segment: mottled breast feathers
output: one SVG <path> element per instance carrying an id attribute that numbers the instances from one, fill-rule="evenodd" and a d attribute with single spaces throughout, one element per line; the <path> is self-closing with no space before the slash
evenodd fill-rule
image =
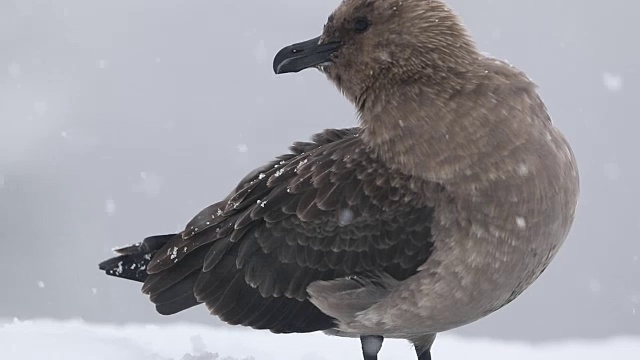
<path id="1" fill-rule="evenodd" d="M 191 296 L 192 301 L 204 302 L 213 314 L 230 323 L 269 329 L 275 332 L 298 332 L 322 330 L 332 327 L 332 319 L 323 314 L 308 301 L 307 287 L 311 282 L 383 271 L 400 281 L 409 277 L 426 261 L 432 250 L 431 226 L 434 209 L 431 194 L 435 197 L 441 190 L 439 186 L 389 169 L 384 164 L 372 157 L 358 135 L 356 128 L 328 131 L 315 135 L 312 142 L 293 144 L 290 153 L 249 174 L 225 200 L 205 208 L 189 223 L 184 231 L 171 239 L 151 260 L 143 291 L 149 294 L 161 313 L 171 313 L 173 304 Z"/>

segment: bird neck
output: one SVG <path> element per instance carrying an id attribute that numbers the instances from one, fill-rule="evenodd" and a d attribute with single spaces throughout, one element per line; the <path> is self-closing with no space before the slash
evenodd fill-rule
<path id="1" fill-rule="evenodd" d="M 499 76 L 486 77 L 483 69 L 480 76 L 476 73 L 462 73 L 440 78 L 416 79 L 412 82 L 367 95 L 366 105 L 361 109 L 362 138 L 377 158 L 404 173 L 445 184 L 468 176 L 477 177 L 477 182 L 486 182 L 480 177 L 487 172 L 483 169 L 500 167 L 500 153 L 507 153 L 522 144 L 528 131 L 515 131 L 516 123 L 505 121 L 504 116 L 491 116 L 492 111 L 504 111 L 527 118 L 528 114 L 515 114 L 514 111 L 527 110 L 528 84 L 521 89 L 513 88 Z M 496 105 L 502 98 L 507 99 L 507 93 L 514 104 L 504 104 L 503 110 Z"/>

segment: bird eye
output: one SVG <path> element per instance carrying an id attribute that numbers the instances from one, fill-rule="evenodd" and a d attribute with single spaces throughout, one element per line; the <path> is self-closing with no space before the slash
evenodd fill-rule
<path id="1" fill-rule="evenodd" d="M 359 33 L 365 32 L 369 27 L 370 23 L 369 22 L 366 18 L 359 18 L 355 20 L 354 27 L 355 31 Z"/>

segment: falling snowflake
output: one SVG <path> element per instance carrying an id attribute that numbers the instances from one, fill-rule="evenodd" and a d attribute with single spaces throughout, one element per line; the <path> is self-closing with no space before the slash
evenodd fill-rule
<path id="1" fill-rule="evenodd" d="M 42 116 L 43 115 L 47 112 L 48 108 L 48 106 L 47 102 L 43 101 L 36 101 L 38 102 L 34 102 L 33 106 L 34 112 L 38 115 Z"/>
<path id="2" fill-rule="evenodd" d="M 108 60 L 104 59 L 99 59 L 101 60 L 96 61 L 96 67 L 100 69 L 104 69 L 108 67 Z"/>
<path id="3" fill-rule="evenodd" d="M 237 145 L 237 150 L 241 153 L 246 153 L 248 150 L 248 146 L 246 144 L 242 143 Z"/>
<path id="4" fill-rule="evenodd" d="M 156 174 L 144 171 L 139 173 L 139 181 L 133 185 L 133 191 L 136 192 L 142 193 L 150 197 L 154 197 L 159 195 L 164 184 L 164 181 L 162 177 Z"/>
<path id="5" fill-rule="evenodd" d="M 21 68 L 20 64 L 13 62 L 9 64 L 7 68 L 8 74 L 12 77 L 19 77 L 21 74 Z"/>
<path id="6" fill-rule="evenodd" d="M 268 58 L 264 40 L 260 40 L 254 49 L 254 54 L 255 58 L 258 63 L 262 63 Z"/>
<path id="7" fill-rule="evenodd" d="M 110 216 L 114 215 L 116 211 L 116 204 L 114 200 L 112 199 L 107 199 L 105 202 L 105 212 Z"/>
<path id="8" fill-rule="evenodd" d="M 606 163 L 604 166 L 604 174 L 607 179 L 611 181 L 613 181 L 618 180 L 620 176 L 620 172 L 619 165 L 616 163 Z"/>
<path id="9" fill-rule="evenodd" d="M 604 72 L 602 77 L 604 85 L 606 89 L 612 92 L 616 92 L 622 90 L 623 86 L 623 78 L 620 74 L 616 74 L 608 72 Z"/>
<path id="10" fill-rule="evenodd" d="M 338 222 L 340 226 L 346 226 L 352 223 L 353 222 L 354 214 L 351 209 L 346 208 L 348 209 L 342 209 L 338 211 Z"/>
<path id="11" fill-rule="evenodd" d="M 491 36 L 492 40 L 497 41 L 501 40 L 502 36 L 502 31 L 500 28 L 496 28 L 491 32 Z"/>
<path id="12" fill-rule="evenodd" d="M 528 166 L 524 163 L 522 163 L 518 165 L 517 170 L 518 175 L 523 176 L 524 176 L 528 175 L 529 171 Z"/>

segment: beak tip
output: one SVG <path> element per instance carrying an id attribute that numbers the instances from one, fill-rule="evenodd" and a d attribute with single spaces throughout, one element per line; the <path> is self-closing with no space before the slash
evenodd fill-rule
<path id="1" fill-rule="evenodd" d="M 341 43 L 335 42 L 320 44 L 319 41 L 320 37 L 318 37 L 299 43 L 290 45 L 280 50 L 275 56 L 273 63 L 273 70 L 276 75 L 286 73 L 296 73 L 304 69 L 315 67 L 316 65 L 330 61 L 330 57 L 339 47 Z"/>
<path id="2" fill-rule="evenodd" d="M 274 62 L 273 66 L 273 70 L 276 75 L 282 74 L 286 72 L 283 65 L 286 64 L 286 60 L 283 62 Z"/>
<path id="3" fill-rule="evenodd" d="M 273 60 L 273 70 L 276 75 L 281 74 L 287 72 L 285 71 L 285 67 L 284 65 L 288 63 L 290 59 L 289 59 L 291 51 L 290 51 L 289 47 L 285 47 L 278 52 Z"/>

